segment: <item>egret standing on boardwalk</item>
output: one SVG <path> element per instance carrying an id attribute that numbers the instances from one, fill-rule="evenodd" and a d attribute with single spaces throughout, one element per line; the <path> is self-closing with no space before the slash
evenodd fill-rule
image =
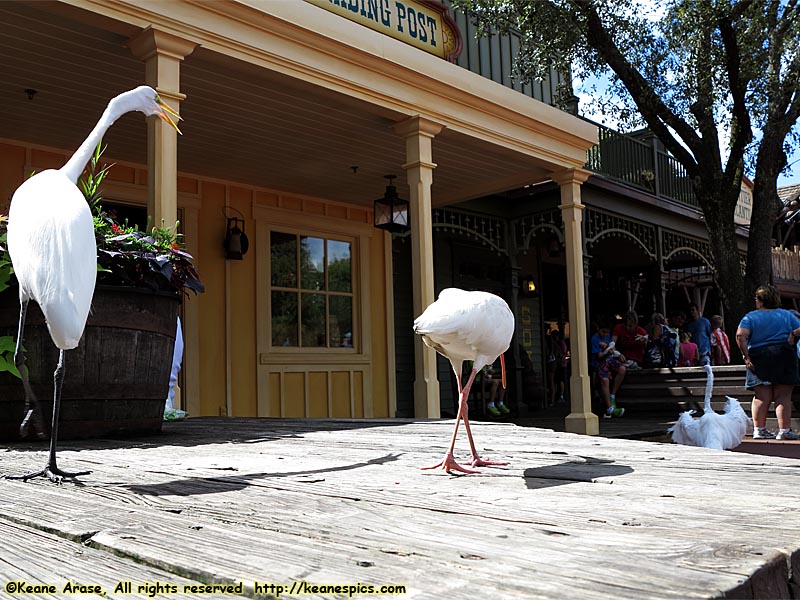
<path id="1" fill-rule="evenodd" d="M 24 324 L 28 302 L 33 299 L 43 311 L 51 338 L 60 351 L 58 365 L 54 374 L 54 392 L 49 459 L 43 470 L 10 478 L 23 480 L 42 475 L 55 482 L 86 473 L 68 473 L 60 470 L 56 463 L 57 436 L 65 351 L 78 346 L 87 320 L 95 285 L 97 269 L 97 253 L 92 216 L 87 202 L 77 186 L 79 176 L 108 128 L 122 115 L 132 111 L 158 116 L 179 131 L 169 114 L 181 118 L 164 103 L 151 87 L 141 86 L 111 99 L 98 123 L 77 151 L 61 169 L 42 171 L 24 182 L 13 195 L 10 208 L 7 239 L 8 249 L 19 285 L 20 313 L 17 342 L 14 361 L 22 377 L 26 400 L 26 414 L 19 430 L 26 437 L 32 422 L 41 437 L 44 433 L 40 406 L 32 391 L 24 365 L 25 360 L 21 350 Z"/>
<path id="2" fill-rule="evenodd" d="M 442 461 L 428 469 L 443 468 L 447 473 L 453 470 L 465 473 L 478 473 L 456 463 L 452 457 L 460 421 L 463 418 L 473 458 L 471 466 L 503 465 L 508 463 L 484 461 L 478 455 L 471 433 L 468 418 L 468 400 L 470 389 L 478 372 L 485 366 L 493 364 L 499 355 L 501 362 L 503 387 L 507 386 L 503 353 L 509 348 L 515 325 L 513 314 L 505 301 L 491 293 L 450 288 L 442 291 L 437 300 L 426 309 L 414 322 L 414 331 L 422 336 L 424 343 L 449 359 L 456 376 L 459 393 L 459 408 L 449 449 Z M 462 388 L 462 367 L 465 360 L 473 361 L 473 368 L 467 383 Z"/>

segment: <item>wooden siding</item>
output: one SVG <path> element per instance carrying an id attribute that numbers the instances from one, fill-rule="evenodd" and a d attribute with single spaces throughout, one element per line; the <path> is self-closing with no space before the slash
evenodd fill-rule
<path id="1" fill-rule="evenodd" d="M 207 292 L 189 301 L 197 306 L 199 327 L 196 332 L 199 357 L 195 366 L 184 365 L 185 376 L 197 378 L 197 395 L 183 399 L 192 416 L 255 416 L 384 417 L 389 416 L 388 369 L 394 352 L 387 345 L 387 327 L 384 248 L 384 235 L 371 227 L 371 213 L 364 208 L 183 174 L 179 179 L 179 206 L 189 203 L 196 214 L 196 240 L 187 239 L 187 244 L 196 246 L 195 260 Z M 362 352 L 351 361 L 339 359 L 331 363 L 324 357 L 313 360 L 298 355 L 276 367 L 259 352 L 257 316 L 263 309 L 263 297 L 258 295 L 259 279 L 267 276 L 258 264 L 257 219 L 275 212 L 303 226 L 349 232 L 359 238 L 360 250 L 355 260 L 361 265 L 360 281 L 362 302 L 353 309 L 363 311 L 361 331 Z M 62 166 L 71 152 L 3 140 L 0 144 L 0 190 L 6 191 L 0 201 L 0 212 L 7 214 L 11 194 L 31 171 Z M 146 203 L 146 169 L 140 165 L 120 161 L 109 155 L 107 161 L 115 164 L 107 180 L 105 198 L 139 206 Z M 222 250 L 225 222 L 222 213 L 226 206 L 239 210 L 245 217 L 245 230 L 251 240 L 250 250 L 243 261 L 226 261 Z"/>
<path id="2" fill-rule="evenodd" d="M 462 52 L 457 60 L 458 65 L 530 97 L 555 106 L 558 86 L 566 83 L 566 78 L 561 74 L 551 69 L 549 76 L 540 81 L 532 81 L 523 82 L 513 76 L 514 61 L 519 50 L 520 35 L 514 32 L 502 35 L 496 34 L 476 40 L 476 28 L 471 19 L 459 11 L 452 11 L 461 33 L 464 45 Z M 444 0 L 444 3 L 452 8 L 452 3 L 448 0 Z"/>

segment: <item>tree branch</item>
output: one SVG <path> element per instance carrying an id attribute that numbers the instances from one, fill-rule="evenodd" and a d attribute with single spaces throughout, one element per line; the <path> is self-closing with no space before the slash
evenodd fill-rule
<path id="1" fill-rule="evenodd" d="M 606 29 L 590 0 L 575 0 L 575 4 L 587 19 L 587 41 L 617 75 L 626 87 L 646 122 L 667 148 L 687 170 L 692 177 L 696 176 L 698 171 L 696 159 L 675 138 L 669 127 L 673 129 L 696 155 L 701 147 L 701 141 L 694 129 L 670 110 L 664 103 L 645 79 L 622 54 Z"/>
<path id="2" fill-rule="evenodd" d="M 733 22 L 727 16 L 719 20 L 719 28 L 726 53 L 726 70 L 728 77 L 729 86 L 733 101 L 731 131 L 731 145 L 729 158 L 724 173 L 727 185 L 733 185 L 736 178 L 741 178 L 741 163 L 746 149 L 753 137 L 751 119 L 746 103 L 746 95 L 749 79 L 745 79 L 742 72 L 740 50 Z"/>
<path id="3" fill-rule="evenodd" d="M 711 33 L 709 27 L 704 24 L 699 27 L 700 31 L 696 56 L 695 70 L 697 98 L 690 108 L 697 121 L 704 149 L 702 157 L 697 156 L 699 164 L 704 156 L 712 160 L 714 171 L 718 173 L 722 172 L 718 130 L 714 117 L 714 88 L 713 81 L 714 71 L 711 61 Z"/>

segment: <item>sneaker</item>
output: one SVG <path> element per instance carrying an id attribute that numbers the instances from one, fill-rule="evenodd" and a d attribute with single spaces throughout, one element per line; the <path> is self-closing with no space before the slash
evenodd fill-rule
<path id="1" fill-rule="evenodd" d="M 800 435 L 799 435 L 791 429 L 784 431 L 779 431 L 775 439 L 782 440 L 796 440 L 800 439 Z"/>
<path id="2" fill-rule="evenodd" d="M 491 415 L 495 417 L 497 417 L 501 416 L 501 413 L 496 406 L 487 406 L 487 412 Z"/>
<path id="3" fill-rule="evenodd" d="M 496 405 L 496 407 L 501 413 L 506 414 L 510 414 L 510 409 L 503 403 L 501 403 Z"/>
<path id="4" fill-rule="evenodd" d="M 625 409 L 623 408 L 614 408 L 610 411 L 606 411 L 604 414 L 604 418 L 621 417 L 624 415 Z"/>
<path id="5" fill-rule="evenodd" d="M 753 434 L 753 439 L 776 439 L 776 435 L 765 428 L 755 428 Z"/>

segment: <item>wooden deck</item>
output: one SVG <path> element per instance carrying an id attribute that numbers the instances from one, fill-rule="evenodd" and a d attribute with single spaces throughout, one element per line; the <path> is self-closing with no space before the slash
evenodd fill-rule
<path id="1" fill-rule="evenodd" d="M 241 585 L 241 596 L 271 597 L 281 590 L 264 584 L 284 584 L 283 598 L 345 598 L 348 594 L 323 591 L 312 594 L 289 593 L 292 583 L 406 586 L 406 595 L 382 594 L 382 598 L 577 598 L 586 599 L 786 598 L 800 577 L 800 461 L 631 440 L 580 436 L 506 423 L 473 423 L 474 434 L 486 457 L 510 460 L 509 467 L 484 468 L 482 475 L 457 477 L 417 469 L 440 460 L 449 439 L 453 421 L 334 421 L 201 418 L 166 425 L 162 435 L 140 439 L 65 442 L 59 457 L 61 468 L 94 471 L 76 483 L 0 481 L 0 597 L 13 597 L 5 586 L 8 581 L 55 585 L 57 594 L 30 597 L 74 597 L 61 592 L 68 581 L 101 586 L 110 598 L 148 598 L 146 584 L 176 587 L 154 597 L 232 598 L 239 592 L 185 593 L 183 586 L 204 583 Z M 0 471 L 14 473 L 41 467 L 46 452 L 41 444 L 16 444 L 1 453 Z M 463 439 L 457 456 L 465 456 Z"/>

